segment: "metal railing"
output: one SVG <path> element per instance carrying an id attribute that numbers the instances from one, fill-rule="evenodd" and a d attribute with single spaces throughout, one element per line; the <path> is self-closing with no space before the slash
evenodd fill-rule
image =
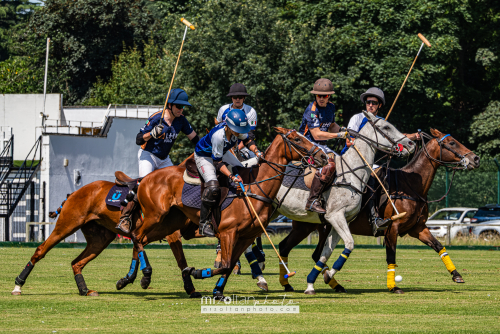
<path id="1" fill-rule="evenodd" d="M 2 151 L 0 154 L 0 181 L 1 183 L 4 179 L 10 172 L 13 166 L 13 155 L 14 139 L 14 135 L 11 135 L 10 139 L 9 140 L 4 146 Z"/>

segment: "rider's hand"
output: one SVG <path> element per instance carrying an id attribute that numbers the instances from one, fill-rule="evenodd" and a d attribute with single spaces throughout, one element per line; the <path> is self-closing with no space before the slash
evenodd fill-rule
<path id="1" fill-rule="evenodd" d="M 259 160 L 260 162 L 260 160 L 264 160 L 264 153 L 260 151 L 257 151 L 256 155 Z"/>
<path id="2" fill-rule="evenodd" d="M 350 134 L 346 131 L 342 132 L 337 133 L 337 138 L 339 138 L 346 139 L 349 135 Z"/>
<path id="3" fill-rule="evenodd" d="M 346 132 L 347 130 L 347 128 L 343 126 L 339 129 L 338 133 L 339 132 Z"/>
<path id="4" fill-rule="evenodd" d="M 238 175 L 234 176 L 233 176 L 231 180 L 238 185 L 239 185 L 240 181 L 241 183 L 243 182 L 242 178 Z"/>
<path id="5" fill-rule="evenodd" d="M 151 132 L 151 136 L 156 139 L 160 136 L 163 130 L 164 126 L 163 124 L 158 124 L 160 125 L 155 126 Z"/>

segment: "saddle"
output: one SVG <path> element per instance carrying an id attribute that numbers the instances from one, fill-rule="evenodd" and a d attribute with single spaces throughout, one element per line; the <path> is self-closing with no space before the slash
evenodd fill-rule
<path id="1" fill-rule="evenodd" d="M 124 173 L 120 171 L 116 171 L 115 174 L 115 184 L 119 186 L 125 187 L 125 186 L 129 188 L 130 190 L 134 190 L 143 178 L 139 178 L 133 179 L 129 177 Z"/>

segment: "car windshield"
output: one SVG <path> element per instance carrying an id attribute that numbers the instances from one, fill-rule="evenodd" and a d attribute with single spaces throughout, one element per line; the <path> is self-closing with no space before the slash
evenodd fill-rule
<path id="1" fill-rule="evenodd" d="M 498 209 L 494 209 L 482 208 L 478 210 L 474 217 L 500 217 L 500 212 Z"/>
<path id="2" fill-rule="evenodd" d="M 431 220 L 458 220 L 461 216 L 463 212 L 461 211 L 442 211 L 438 212 L 429 219 Z"/>

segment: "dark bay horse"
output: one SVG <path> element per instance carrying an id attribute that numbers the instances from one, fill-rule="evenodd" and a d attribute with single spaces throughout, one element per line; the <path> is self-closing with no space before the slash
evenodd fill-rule
<path id="1" fill-rule="evenodd" d="M 386 258 L 388 266 L 387 285 L 389 291 L 399 294 L 404 293 L 395 283 L 396 253 L 397 237 L 408 234 L 413 237 L 418 239 L 436 251 L 452 276 L 453 281 L 459 283 L 464 282 L 441 243 L 432 235 L 425 224 L 428 218 L 428 209 L 427 195 L 439 166 L 444 166 L 471 170 L 479 167 L 480 158 L 467 148 L 452 137 L 444 134 L 437 130 L 431 129 L 432 137 L 422 133 L 422 148 L 404 168 L 397 170 L 390 170 L 388 179 L 390 183 L 389 191 L 399 212 L 407 212 L 406 216 L 394 222 L 385 232 Z M 319 260 L 325 242 L 332 233 L 328 226 L 294 221 L 291 233 L 279 243 L 279 252 L 282 257 L 288 257 L 290 251 L 314 230 L 318 230 L 320 237 L 317 247 L 313 255 L 314 263 Z M 364 207 L 357 217 L 348 225 L 352 234 L 369 236 L 373 236 L 372 229 L 368 221 L 369 213 L 368 207 Z M 328 271 L 324 271 L 324 281 L 338 292 L 345 292 L 344 288 L 330 275 Z M 381 216 L 388 219 L 395 214 L 392 207 L 386 200 L 381 206 L 379 210 Z M 287 280 L 280 277 L 280 282 L 286 291 L 293 291 Z M 383 167 L 376 171 L 381 178 L 385 171 Z M 426 135 L 431 139 L 428 143 L 423 142 Z M 367 203 L 368 195 L 364 194 L 363 203 Z"/>
<path id="2" fill-rule="evenodd" d="M 197 225 L 199 221 L 199 209 L 185 206 L 182 202 L 182 191 L 184 183 L 182 176 L 184 168 L 170 167 L 168 173 L 157 173 L 150 178 L 141 182 L 138 191 L 139 202 L 144 214 L 144 221 L 139 221 L 131 232 L 131 237 L 138 252 L 139 261 L 145 278 L 150 280 L 152 270 L 143 247 L 149 233 L 161 227 L 164 235 L 169 235 L 179 228 L 175 226 L 170 226 L 170 213 L 175 208 Z M 255 182 L 249 185 L 247 191 L 268 200 L 265 201 L 253 198 L 249 199 L 252 203 L 262 222 L 267 223 L 273 210 L 273 200 L 281 185 L 286 166 L 292 160 L 307 161 L 311 155 L 316 166 L 320 167 L 326 163 L 327 157 L 325 153 L 305 137 L 294 130 L 275 128 L 278 134 L 265 153 L 266 159 L 261 165 Z M 223 291 L 228 279 L 237 260 L 244 251 L 263 230 L 251 211 L 245 198 L 239 197 L 234 199 L 230 206 L 221 213 L 221 222 L 216 233 L 221 243 L 222 263 L 222 268 L 196 270 L 192 268 L 187 268 L 194 278 L 201 279 L 221 275 L 214 290 L 214 297 L 223 299 Z"/>

